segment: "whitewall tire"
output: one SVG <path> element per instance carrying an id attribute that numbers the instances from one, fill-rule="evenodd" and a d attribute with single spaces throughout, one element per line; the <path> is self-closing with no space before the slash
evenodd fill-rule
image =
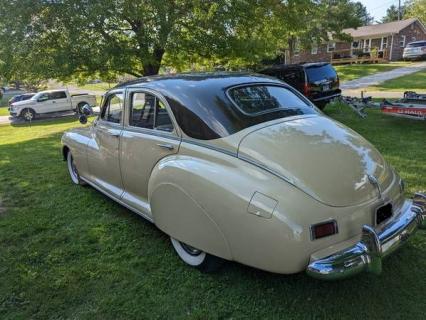
<path id="1" fill-rule="evenodd" d="M 81 180 L 79 175 L 70 150 L 69 152 L 68 150 L 67 157 L 67 165 L 71 179 L 74 184 L 80 185 L 84 185 L 85 183 Z"/>
<path id="2" fill-rule="evenodd" d="M 204 272 L 212 272 L 217 270 L 223 263 L 222 259 L 211 255 L 179 241 L 171 237 L 171 241 L 174 248 L 179 257 L 187 264 L 200 270 Z"/>

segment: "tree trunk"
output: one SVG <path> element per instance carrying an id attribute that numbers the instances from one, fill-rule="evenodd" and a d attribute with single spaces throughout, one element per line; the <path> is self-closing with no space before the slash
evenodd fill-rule
<path id="1" fill-rule="evenodd" d="M 147 62 L 143 63 L 143 68 L 144 76 L 157 75 L 161 66 L 162 59 L 165 52 L 166 51 L 162 48 L 155 48 L 151 58 L 149 62 Z"/>

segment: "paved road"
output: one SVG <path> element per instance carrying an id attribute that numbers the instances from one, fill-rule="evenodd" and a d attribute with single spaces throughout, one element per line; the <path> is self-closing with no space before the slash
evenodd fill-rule
<path id="1" fill-rule="evenodd" d="M 397 78 L 402 76 L 407 75 L 426 69 L 426 62 L 421 62 L 405 67 L 397 68 L 389 71 L 383 72 L 353 80 L 344 82 L 340 86 L 342 90 L 355 89 L 359 89 L 366 88 L 372 86 L 377 85 L 385 81 Z"/>

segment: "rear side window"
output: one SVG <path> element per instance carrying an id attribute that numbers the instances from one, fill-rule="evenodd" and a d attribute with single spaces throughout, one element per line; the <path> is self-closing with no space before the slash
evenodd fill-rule
<path id="1" fill-rule="evenodd" d="M 282 117 L 315 113 L 312 107 L 311 107 L 294 93 L 285 87 L 266 85 L 251 85 L 253 86 L 248 86 L 232 88 L 228 91 L 229 96 L 235 104 L 244 114 L 252 116 L 275 112 L 280 112 Z"/>
<path id="2" fill-rule="evenodd" d="M 149 93 L 141 92 L 136 92 L 131 94 L 131 112 L 129 120 L 129 125 L 142 128 L 153 129 L 170 132 L 174 131 L 172 121 L 165 106 L 162 101 L 155 96 Z"/>
<path id="3" fill-rule="evenodd" d="M 63 91 L 59 91 L 55 92 L 51 92 L 49 95 L 51 100 L 62 99 L 66 99 L 66 97 L 67 97 L 65 92 Z"/>
<path id="4" fill-rule="evenodd" d="M 407 45 L 408 48 L 421 47 L 426 47 L 426 42 L 418 42 L 416 43 L 411 43 Z"/>
<path id="5" fill-rule="evenodd" d="M 315 82 L 323 80 L 332 80 L 336 78 L 337 78 L 337 74 L 333 67 L 329 64 L 324 65 L 307 67 L 306 72 L 308 77 L 308 81 L 312 83 Z"/>

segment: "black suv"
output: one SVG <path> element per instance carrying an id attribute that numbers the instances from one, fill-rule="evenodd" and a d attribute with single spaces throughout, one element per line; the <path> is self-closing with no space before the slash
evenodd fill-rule
<path id="1" fill-rule="evenodd" d="M 285 82 L 298 90 L 303 94 L 317 106 L 321 109 L 331 100 L 341 95 L 341 91 L 339 88 L 339 79 L 337 73 L 330 63 L 321 62 L 323 63 L 310 63 L 294 65 L 276 65 L 263 69 L 259 73 L 275 77 Z"/>

